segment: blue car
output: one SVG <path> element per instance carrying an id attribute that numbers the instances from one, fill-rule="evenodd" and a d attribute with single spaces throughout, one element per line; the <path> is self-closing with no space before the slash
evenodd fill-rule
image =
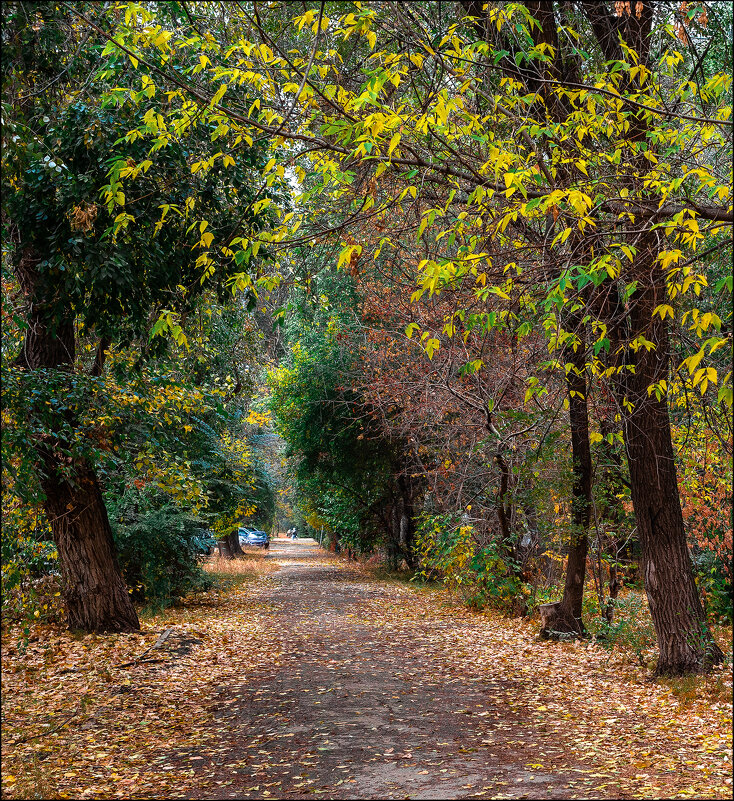
<path id="1" fill-rule="evenodd" d="M 244 527 L 240 527 L 239 532 L 240 545 L 244 547 L 247 546 L 251 546 L 269 548 L 269 535 L 263 531 Z"/>

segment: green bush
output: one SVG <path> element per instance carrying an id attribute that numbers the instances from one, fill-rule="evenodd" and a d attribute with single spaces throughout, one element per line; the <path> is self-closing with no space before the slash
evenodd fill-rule
<path id="1" fill-rule="evenodd" d="M 476 542 L 473 526 L 462 524 L 456 515 L 447 514 L 422 517 L 416 536 L 416 551 L 420 560 L 420 576 L 425 579 L 438 578 L 446 585 L 459 593 L 470 607 L 480 609 L 489 606 L 506 610 L 514 607 L 518 599 L 523 601 L 530 591 L 515 574 L 515 565 L 498 543 L 494 542 L 481 546 Z"/>
<path id="2" fill-rule="evenodd" d="M 529 616 L 535 614 L 541 605 L 558 601 L 562 595 L 563 589 L 555 585 L 545 586 L 525 584 L 528 594 L 527 601 L 527 613 Z"/>
<path id="3" fill-rule="evenodd" d="M 611 650 L 615 645 L 633 653 L 641 666 L 645 668 L 648 652 L 655 648 L 657 640 L 645 597 L 636 593 L 631 593 L 623 597 L 617 598 L 614 603 L 614 617 L 612 623 L 598 615 L 589 617 L 585 620 L 588 630 L 602 646 Z"/>
<path id="4" fill-rule="evenodd" d="M 694 556 L 694 567 L 696 575 L 696 580 L 706 612 L 707 618 L 714 622 L 727 623 L 731 625 L 733 616 L 732 591 L 732 584 L 730 575 L 727 570 L 728 566 L 710 550 L 702 550 Z"/>
<path id="5" fill-rule="evenodd" d="M 14 526 L 15 518 L 8 514 L 8 520 L 2 527 L 1 549 L 2 555 L 2 618 L 17 620 L 34 618 L 41 614 L 42 592 L 39 596 L 38 589 L 44 577 L 58 575 L 58 554 L 54 543 L 48 540 L 50 532 L 43 515 L 36 517 L 36 525 L 22 530 Z"/>
<path id="6" fill-rule="evenodd" d="M 150 610 L 165 608 L 191 591 L 208 589 L 213 581 L 201 568 L 198 558 L 201 552 L 202 536 L 202 520 L 182 510 L 175 504 L 167 501 L 156 507 L 156 499 L 136 494 L 126 494 L 119 502 L 111 504 L 110 516 L 120 567 L 134 600 L 146 603 Z M 151 505 L 142 506 L 146 502 Z"/>

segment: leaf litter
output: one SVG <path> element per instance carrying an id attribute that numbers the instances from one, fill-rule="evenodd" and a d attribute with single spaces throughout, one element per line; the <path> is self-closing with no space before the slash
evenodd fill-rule
<path id="1" fill-rule="evenodd" d="M 654 681 L 622 653 L 608 652 L 593 644 L 539 642 L 536 623 L 470 611 L 456 604 L 444 590 L 418 588 L 375 578 L 368 570 L 305 543 L 274 540 L 271 554 L 208 565 L 223 578 L 218 587 L 144 621 L 140 634 L 76 636 L 52 624 L 36 624 L 25 647 L 14 629 L 3 637 L 2 788 L 6 798 L 407 798 L 727 798 L 731 796 L 731 666 L 687 683 Z"/>

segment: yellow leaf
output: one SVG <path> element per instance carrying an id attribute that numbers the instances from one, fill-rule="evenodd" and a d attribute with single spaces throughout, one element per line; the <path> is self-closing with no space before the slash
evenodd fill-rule
<path id="1" fill-rule="evenodd" d="M 653 312 L 653 316 L 658 313 L 660 317 L 663 321 L 667 314 L 672 318 L 674 317 L 674 312 L 673 308 L 669 305 L 665 304 L 660 304 L 662 305 L 657 306 Z"/>

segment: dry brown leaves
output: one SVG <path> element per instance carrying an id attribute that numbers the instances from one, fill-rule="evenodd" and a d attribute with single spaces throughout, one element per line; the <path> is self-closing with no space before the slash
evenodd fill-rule
<path id="1" fill-rule="evenodd" d="M 226 720 L 212 702 L 223 687 L 232 689 L 230 703 L 234 705 L 249 677 L 266 675 L 285 662 L 288 619 L 278 615 L 267 589 L 278 578 L 276 561 L 253 553 L 231 562 L 212 560 L 209 569 L 225 574 L 226 586 L 191 598 L 184 605 L 145 620 L 139 635 L 73 636 L 59 627 L 37 624 L 25 649 L 18 644 L 18 631 L 7 631 L 3 639 L 2 787 L 5 798 L 151 798 L 196 797 L 196 790 L 222 784 L 222 762 L 228 754 Z M 571 797 L 604 797 L 608 782 L 631 798 L 731 797 L 731 669 L 678 684 L 652 681 L 622 655 L 585 644 L 543 643 L 537 640 L 537 625 L 488 614 L 475 614 L 453 604 L 444 592 L 381 583 L 335 557 L 320 556 L 343 573 L 342 589 L 356 575 L 358 588 L 381 587 L 374 597 L 364 593 L 345 617 L 374 632 L 373 643 L 388 642 L 398 651 L 404 645 L 419 665 L 423 650 L 450 680 L 453 675 L 471 681 L 491 677 L 497 679 L 497 697 L 487 699 L 507 709 L 508 729 L 516 737 L 520 719 L 536 760 L 524 766 L 527 771 L 568 771 L 579 777 L 569 790 Z M 277 796 L 277 790 L 259 785 L 253 797 Z M 152 649 L 162 632 L 172 630 L 162 647 Z M 480 797 L 490 792 L 479 787 L 467 794 Z M 493 729 L 493 736 L 502 738 L 502 723 Z M 297 624 L 306 631 L 307 614 Z"/>
<path id="2" fill-rule="evenodd" d="M 580 798 L 603 796 L 607 784 L 614 780 L 615 791 L 631 798 L 731 798 L 732 789 L 732 661 L 708 676 L 655 680 L 625 652 L 609 652 L 596 645 L 578 641 L 563 643 L 538 640 L 538 622 L 507 619 L 491 612 L 473 613 L 445 601 L 442 608 L 435 592 L 412 594 L 411 602 L 397 604 L 380 618 L 368 614 L 363 621 L 388 631 L 391 639 L 422 623 L 428 649 L 442 649 L 452 670 L 476 678 L 490 676 L 516 682 L 510 702 L 503 693 L 495 698 L 528 721 L 528 739 L 534 739 L 539 758 L 527 768 L 577 771 Z M 562 744 L 568 759 L 545 763 L 543 748 Z M 720 629 L 716 634 L 724 653 L 731 653 L 731 629 Z M 452 621 L 449 627 L 436 626 L 438 617 Z"/>
<path id="3" fill-rule="evenodd" d="M 2 780 L 4 798 L 113 798 L 178 796 L 183 791 L 194 771 L 166 764 L 162 755 L 174 740 L 183 748 L 206 749 L 217 734 L 206 706 L 217 684 L 240 679 L 245 669 L 274 658 L 257 603 L 246 602 L 250 584 L 278 568 L 259 553 L 232 560 L 213 559 L 207 569 L 225 574 L 225 590 L 215 590 L 189 598 L 184 605 L 143 621 L 140 634 L 74 636 L 60 627 L 35 625 L 27 648 L 21 646 L 17 629 L 6 632 L 3 638 Z M 168 627 L 174 629 L 161 648 L 148 651 L 139 662 L 120 668 L 148 650 Z"/>

